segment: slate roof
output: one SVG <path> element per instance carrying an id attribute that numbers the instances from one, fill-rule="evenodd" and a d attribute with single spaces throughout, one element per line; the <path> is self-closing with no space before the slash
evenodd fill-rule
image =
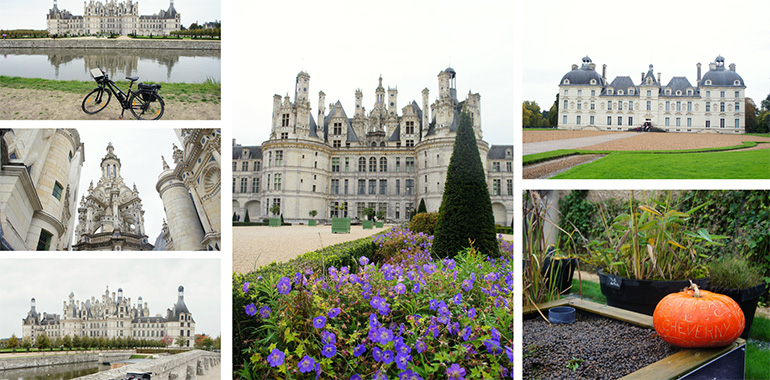
<path id="1" fill-rule="evenodd" d="M 237 145 L 233 147 L 232 155 L 233 153 L 233 159 L 241 159 L 243 149 L 248 149 L 250 153 L 250 159 L 262 159 L 262 155 L 261 146 L 245 146 Z"/>
<path id="2" fill-rule="evenodd" d="M 642 82 L 640 85 L 646 85 L 647 81 L 647 77 L 652 79 L 652 84 L 650 85 L 657 85 L 659 86 L 660 84 L 655 77 L 653 70 L 653 65 L 651 64 L 650 63 L 649 68 L 647 74 L 643 77 Z"/>
<path id="3" fill-rule="evenodd" d="M 355 132 L 352 126 L 352 118 L 348 118 L 344 109 L 339 99 L 332 107 L 329 112 L 324 119 L 324 140 L 327 141 L 329 122 L 332 117 L 335 113 L 338 107 L 341 112 L 341 116 L 347 121 L 347 137 L 346 142 L 358 142 L 360 141 Z"/>
<path id="4" fill-rule="evenodd" d="M 712 70 L 707 71 L 700 82 L 700 87 L 737 87 L 744 88 L 745 84 L 741 76 L 734 71 L 726 69 L 723 65 L 721 65 Z M 725 58 L 717 57 L 717 62 L 721 62 L 723 64 Z M 711 85 L 706 85 L 707 80 L 711 81 Z M 737 79 L 738 84 L 734 84 Z"/>
<path id="5" fill-rule="evenodd" d="M 638 95 L 639 93 L 638 87 L 633 83 L 632 79 L 628 76 L 617 76 L 610 84 L 603 89 L 600 95 L 603 96 L 627 96 L 629 87 L 634 89 L 634 95 Z M 607 87 L 613 87 L 613 94 L 607 94 Z M 623 95 L 619 95 L 618 93 L 619 89 L 623 91 Z"/>
<path id="6" fill-rule="evenodd" d="M 591 79 L 596 79 L 595 85 L 599 86 L 604 85 L 600 74 L 590 67 L 591 60 L 587 56 L 582 59 L 583 64 L 579 69 L 572 70 L 564 75 L 559 83 L 561 85 L 591 85 Z M 563 83 L 565 79 L 569 80 L 568 84 Z"/>
<path id="7" fill-rule="evenodd" d="M 686 77 L 673 77 L 667 85 L 660 90 L 662 90 L 660 94 L 661 97 L 668 97 L 666 96 L 675 97 L 689 97 L 698 96 L 698 90 L 692 86 L 689 81 Z M 693 89 L 693 95 L 687 95 L 687 90 Z M 671 92 L 671 95 L 666 95 L 665 90 L 670 88 Z M 676 95 L 676 91 L 681 91 L 681 95 Z"/>
<path id="8" fill-rule="evenodd" d="M 510 149 L 511 153 L 513 150 L 513 145 L 491 145 L 487 157 L 488 159 L 503 160 L 510 159 L 506 157 L 506 150 Z M 510 158 L 512 161 L 512 154 Z"/>

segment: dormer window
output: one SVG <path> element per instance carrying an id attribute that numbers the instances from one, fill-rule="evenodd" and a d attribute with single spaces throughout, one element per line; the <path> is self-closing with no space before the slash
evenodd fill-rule
<path id="1" fill-rule="evenodd" d="M 646 84 L 651 85 L 652 83 L 652 79 L 648 77 L 646 81 Z"/>
<path id="2" fill-rule="evenodd" d="M 682 94 L 680 90 L 677 90 L 676 93 L 677 96 L 680 96 Z"/>
<path id="3" fill-rule="evenodd" d="M 596 83 L 597 83 L 595 79 L 591 79 L 590 82 L 591 85 L 596 85 Z"/>
<path id="4" fill-rule="evenodd" d="M 665 94 L 667 95 L 671 95 L 671 91 L 670 89 L 666 89 Z"/>
<path id="5" fill-rule="evenodd" d="M 628 92 L 629 95 L 634 95 L 634 91 L 633 89 L 629 89 Z"/>
<path id="6" fill-rule="evenodd" d="M 563 83 L 564 85 L 568 85 L 570 84 L 569 79 L 564 79 Z"/>
<path id="7" fill-rule="evenodd" d="M 705 83 L 705 85 L 711 85 L 712 83 L 712 81 L 710 80 L 706 80 Z"/>
<path id="8" fill-rule="evenodd" d="M 740 80 L 735 80 L 734 83 L 734 85 L 739 86 L 740 86 Z"/>
<path id="9" fill-rule="evenodd" d="M 613 95 L 614 91 L 613 89 L 608 89 L 607 92 L 608 95 Z"/>
<path id="10" fill-rule="evenodd" d="M 693 94 L 693 90 L 692 89 L 688 89 L 687 91 L 687 95 L 690 96 L 694 95 Z"/>
<path id="11" fill-rule="evenodd" d="M 618 95 L 623 95 L 623 90 L 619 90 L 618 93 Z"/>

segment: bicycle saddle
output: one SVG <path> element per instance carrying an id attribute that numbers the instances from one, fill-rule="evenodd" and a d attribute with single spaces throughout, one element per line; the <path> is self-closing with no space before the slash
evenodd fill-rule
<path id="1" fill-rule="evenodd" d="M 136 81 L 140 78 L 137 76 L 132 76 L 130 77 L 126 77 L 126 79 L 131 81 L 134 82 L 132 81 Z"/>

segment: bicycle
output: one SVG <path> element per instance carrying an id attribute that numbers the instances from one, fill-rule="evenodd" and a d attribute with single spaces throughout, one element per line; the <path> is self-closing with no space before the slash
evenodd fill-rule
<path id="1" fill-rule="evenodd" d="M 120 119 L 122 119 L 126 108 L 139 120 L 157 120 L 162 117 L 164 110 L 164 100 L 157 94 L 162 85 L 156 84 L 148 84 L 138 83 L 136 91 L 131 90 L 133 83 L 139 79 L 138 76 L 126 77 L 126 79 L 130 81 L 127 93 L 124 93 L 108 76 L 98 65 L 97 68 L 89 70 L 91 74 L 98 86 L 85 97 L 82 103 L 82 109 L 87 114 L 96 114 L 105 108 L 109 103 L 113 93 L 122 107 Z"/>

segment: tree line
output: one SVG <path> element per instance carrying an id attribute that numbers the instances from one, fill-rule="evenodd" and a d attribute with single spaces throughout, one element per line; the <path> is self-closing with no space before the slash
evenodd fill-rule
<path id="1" fill-rule="evenodd" d="M 0 37 L 9 38 L 38 38 L 49 37 L 49 34 L 47 30 L 38 30 L 24 29 L 8 30 L 0 29 Z"/>
<path id="2" fill-rule="evenodd" d="M 71 337 L 67 335 L 63 337 L 57 337 L 54 339 L 44 334 L 39 335 L 33 344 L 31 337 L 25 337 L 19 340 L 14 334 L 0 346 L 2 348 L 15 350 L 20 349 L 28 350 L 33 347 L 39 350 L 64 349 L 70 350 L 75 349 L 117 349 L 124 348 L 157 347 L 164 348 L 170 345 L 174 340 L 170 335 L 161 340 L 135 339 L 131 338 L 82 337 L 78 336 Z M 187 342 L 183 338 L 182 341 Z"/>
<path id="3" fill-rule="evenodd" d="M 221 37 L 221 28 L 207 29 L 201 29 L 197 28 L 195 29 L 188 29 L 170 32 L 171 35 L 178 36 L 196 38 L 217 38 Z"/>

